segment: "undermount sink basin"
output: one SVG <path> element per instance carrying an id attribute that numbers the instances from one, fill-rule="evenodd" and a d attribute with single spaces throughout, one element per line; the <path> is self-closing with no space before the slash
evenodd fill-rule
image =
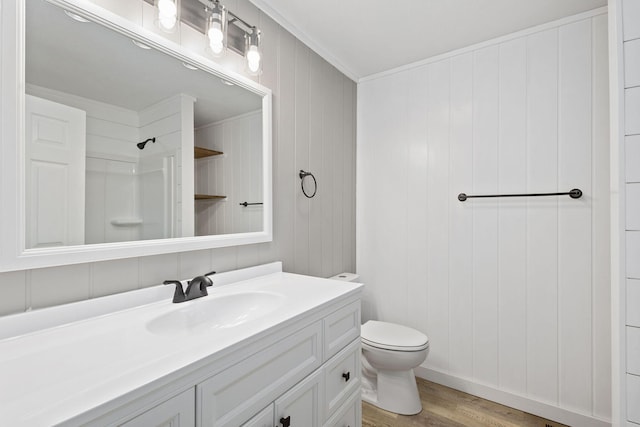
<path id="1" fill-rule="evenodd" d="M 194 333 L 203 333 L 211 330 L 231 328 L 259 318 L 276 310 L 284 303 L 284 296 L 276 293 L 252 291 L 234 294 L 218 296 L 211 295 L 183 303 L 180 309 L 158 316 L 147 323 L 147 329 L 154 334 L 163 335 L 180 335 Z"/>

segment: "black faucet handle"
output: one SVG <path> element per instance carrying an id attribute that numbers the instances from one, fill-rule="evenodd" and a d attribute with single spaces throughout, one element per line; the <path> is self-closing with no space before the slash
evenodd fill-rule
<path id="1" fill-rule="evenodd" d="M 185 297 L 184 291 L 181 282 L 177 280 L 166 280 L 162 283 L 165 285 L 174 284 L 175 286 L 175 290 L 173 300 L 174 303 L 184 302 L 186 298 Z"/>
<path id="2" fill-rule="evenodd" d="M 199 288 L 202 296 L 207 296 L 208 292 L 206 288 L 212 286 L 213 284 L 212 280 L 208 277 L 209 275 L 214 274 L 216 273 L 215 272 L 209 273 L 208 273 L 193 280 L 199 279 Z"/>
<path id="3" fill-rule="evenodd" d="M 216 274 L 216 271 L 212 271 L 210 272 L 205 274 L 204 276 L 210 276 Z"/>

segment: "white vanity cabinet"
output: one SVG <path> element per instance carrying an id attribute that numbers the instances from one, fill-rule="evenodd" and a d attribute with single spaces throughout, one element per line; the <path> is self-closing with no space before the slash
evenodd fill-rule
<path id="1" fill-rule="evenodd" d="M 197 385 L 197 399 L 199 410 L 200 427 L 237 427 L 312 372 L 322 364 L 321 347 L 322 331 L 321 322 L 316 322 L 277 342 Z"/>
<path id="2" fill-rule="evenodd" d="M 323 417 L 321 401 L 323 385 L 322 370 L 317 370 L 275 401 L 274 403 L 275 425 L 279 427 L 293 427 L 297 426 L 314 427 L 322 427 Z"/>
<path id="3" fill-rule="evenodd" d="M 121 427 L 195 427 L 195 390 L 192 388 L 166 401 L 121 425 Z"/>
<path id="4" fill-rule="evenodd" d="M 360 307 L 361 285 L 281 272 L 280 262 L 216 275 L 217 283 L 207 297 L 183 304 L 172 304 L 172 289 L 162 286 L 14 316 L 0 319 L 0 421 L 13 427 L 65 426 L 133 427 L 284 427 L 351 427 L 360 423 Z M 32 402 L 40 402 L 35 411 Z"/>
<path id="5" fill-rule="evenodd" d="M 272 404 L 263 410 L 241 426 L 242 427 L 274 427 L 274 409 Z"/>
<path id="6" fill-rule="evenodd" d="M 284 427 L 320 427 L 332 424 L 326 422 L 355 396 L 360 405 L 360 300 L 339 307 L 326 316 L 241 361 L 197 385 L 196 391 L 199 422 L 198 427 L 226 427 L 239 426 L 262 427 L 266 425 Z"/>

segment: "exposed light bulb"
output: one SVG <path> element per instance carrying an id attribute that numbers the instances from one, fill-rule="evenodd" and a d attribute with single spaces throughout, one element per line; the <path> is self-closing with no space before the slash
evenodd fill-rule
<path id="1" fill-rule="evenodd" d="M 245 34 L 245 51 L 246 71 L 251 75 L 256 76 L 261 73 L 261 56 L 259 47 L 260 45 L 260 31 L 256 27 L 252 27 L 250 31 Z"/>
<path id="2" fill-rule="evenodd" d="M 177 0 L 157 0 L 158 16 L 158 24 L 160 28 L 166 31 L 171 31 L 175 28 L 177 21 Z"/>
<path id="3" fill-rule="evenodd" d="M 227 13 L 226 8 L 217 1 L 215 1 L 212 5 L 210 9 L 206 9 L 207 13 L 208 13 L 206 34 L 208 41 L 208 48 L 213 55 L 217 57 L 221 56 L 225 53 L 226 43 Z"/>
<path id="4" fill-rule="evenodd" d="M 224 36 L 220 22 L 214 21 L 211 26 L 208 32 L 209 45 L 214 54 L 219 54 L 223 52 L 224 46 L 223 42 Z"/>
<path id="5" fill-rule="evenodd" d="M 169 16 L 174 16 L 174 18 L 177 14 L 177 6 L 175 2 L 171 0 L 159 0 L 158 3 L 158 9 L 160 14 L 162 15 Z"/>
<path id="6" fill-rule="evenodd" d="M 260 53 L 257 46 L 251 45 L 248 50 L 246 57 L 248 69 L 253 73 L 259 72 L 260 67 L 260 62 L 261 58 Z"/>
<path id="7" fill-rule="evenodd" d="M 216 43 L 210 42 L 209 46 L 211 50 L 214 55 L 219 55 L 223 53 L 224 49 L 224 45 L 220 42 Z"/>
<path id="8" fill-rule="evenodd" d="M 175 27 L 177 20 L 175 16 L 166 16 L 160 15 L 158 20 L 159 24 L 163 29 L 167 30 L 171 30 Z"/>

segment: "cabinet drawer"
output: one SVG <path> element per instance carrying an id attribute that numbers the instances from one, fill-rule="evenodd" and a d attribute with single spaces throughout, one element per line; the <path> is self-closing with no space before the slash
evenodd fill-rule
<path id="1" fill-rule="evenodd" d="M 355 339 L 360 337 L 360 301 L 358 300 L 338 310 L 327 316 L 324 320 L 324 358 L 325 362 L 348 344 Z"/>
<path id="2" fill-rule="evenodd" d="M 351 394 L 359 389 L 361 385 L 360 379 L 361 375 L 360 351 L 361 347 L 360 340 L 356 339 L 329 361 L 325 364 L 325 409 L 326 417 L 329 418 L 347 399 Z"/>
<path id="3" fill-rule="evenodd" d="M 322 322 L 316 322 L 238 363 L 199 384 L 197 388 L 197 405 L 200 409 L 200 427 L 231 426 L 237 427 L 321 365 L 320 346 L 322 342 Z"/>
<path id="4" fill-rule="evenodd" d="M 194 389 L 192 388 L 164 402 L 144 413 L 119 426 L 123 427 L 195 427 L 195 396 Z"/>
<path id="5" fill-rule="evenodd" d="M 320 401 L 322 394 L 323 383 L 322 368 L 313 373 L 275 401 L 275 426 L 280 427 L 286 426 L 297 427 L 320 427 L 323 419 L 322 408 Z"/>
<path id="6" fill-rule="evenodd" d="M 271 404 L 244 424 L 243 423 L 242 427 L 274 427 L 274 406 L 275 405 Z"/>
<path id="7" fill-rule="evenodd" d="M 324 427 L 361 427 L 362 410 L 360 390 L 356 390 L 347 400 L 325 424 Z"/>

